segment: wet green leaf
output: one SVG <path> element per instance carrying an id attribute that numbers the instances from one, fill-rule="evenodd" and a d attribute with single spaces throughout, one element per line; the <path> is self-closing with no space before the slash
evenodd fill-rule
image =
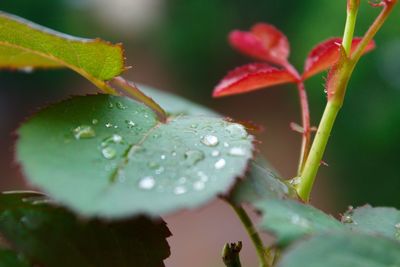
<path id="1" fill-rule="evenodd" d="M 343 225 L 334 218 L 315 208 L 309 205 L 306 205 L 293 200 L 268 199 L 257 203 L 256 206 L 263 214 L 262 222 L 260 224 L 260 228 L 273 233 L 277 238 L 277 243 L 284 246 L 306 235 L 335 230 L 345 229 Z"/>
<path id="2" fill-rule="evenodd" d="M 381 237 L 372 236 L 360 233 L 352 233 L 347 231 L 344 231 L 315 235 L 309 239 L 304 239 L 288 249 L 283 255 L 281 260 L 276 267 L 297 267 L 301 266 L 314 267 L 395 267 L 400 266 L 400 244 L 392 240 Z"/>
<path id="3" fill-rule="evenodd" d="M 155 221 L 142 217 L 131 218 L 115 222 L 106 222 L 98 220 L 86 220 L 80 218 L 63 208 L 51 205 L 46 197 L 38 193 L 20 192 L 0 193 L 0 231 L 13 247 L 31 261 L 34 266 L 53 267 L 94 267 L 123 267 L 127 266 L 148 267 L 164 267 L 163 260 L 171 254 L 166 239 L 170 234 L 166 224 L 159 219 Z"/>
<path id="4" fill-rule="evenodd" d="M 119 44 L 115 45 L 99 39 L 88 39 L 78 38 L 56 32 L 20 18 L 0 11 L 0 68 L 20 69 L 29 71 L 35 68 L 44 68 L 67 67 L 77 72 L 101 88 L 107 86 L 103 82 L 121 74 L 125 68 L 124 63 L 123 47 Z"/>
<path id="5" fill-rule="evenodd" d="M 376 207 L 374 208 L 368 205 L 354 209 L 349 209 L 342 217 L 342 221 L 348 228 L 352 230 L 364 232 L 372 234 L 376 234 L 380 235 L 400 241 L 400 211 L 394 208 L 384 207 Z"/>
<path id="6" fill-rule="evenodd" d="M 41 111 L 19 130 L 20 138 L 17 145 L 17 155 L 30 182 L 42 189 L 53 197 L 81 214 L 91 216 L 120 217 L 142 213 L 154 215 L 162 214 L 184 208 L 194 208 L 227 191 L 234 184 L 236 177 L 244 174 L 249 160 L 252 156 L 252 136 L 248 135 L 243 126 L 225 121 L 220 118 L 200 116 L 171 116 L 167 124 L 160 124 L 151 110 L 140 103 L 121 97 L 99 95 L 84 97 L 76 97 Z"/>
<path id="7" fill-rule="evenodd" d="M 239 181 L 232 192 L 230 197 L 233 203 L 237 204 L 246 203 L 254 203 L 261 200 L 270 199 L 283 199 L 293 195 L 294 191 L 289 185 L 282 181 L 267 163 L 262 159 L 260 158 L 256 160 L 250 162 L 250 169 L 245 179 Z"/>

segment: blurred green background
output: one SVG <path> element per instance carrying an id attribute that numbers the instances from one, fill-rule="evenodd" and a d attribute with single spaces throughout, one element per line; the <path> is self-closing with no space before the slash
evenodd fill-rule
<path id="1" fill-rule="evenodd" d="M 252 61 L 232 50 L 227 43 L 227 33 L 233 29 L 248 29 L 253 23 L 263 21 L 274 24 L 288 35 L 292 48 L 291 61 L 301 70 L 307 53 L 316 43 L 333 36 L 341 36 L 344 24 L 346 1 L 294 0 L 49 0 L 34 1 L 27 0 L 0 1 L 0 10 L 10 12 L 51 28 L 74 35 L 91 38 L 97 37 L 125 44 L 128 63 L 134 67 L 125 74 L 129 79 L 179 94 L 213 108 L 231 117 L 243 120 L 250 120 L 264 126 L 266 130 L 257 136 L 261 143 L 259 149 L 284 176 L 289 178 L 295 175 L 300 140 L 300 136 L 290 131 L 289 122 L 300 122 L 297 94 L 294 86 L 281 86 L 234 97 L 213 100 L 210 96 L 213 88 L 226 72 L 234 67 Z M 351 80 L 344 106 L 339 116 L 329 144 L 325 159 L 329 166 L 321 168 L 313 197 L 313 204 L 336 215 L 350 205 L 390 205 L 400 208 L 400 175 L 398 170 L 400 165 L 400 6 L 394 12 L 376 38 L 377 49 L 362 59 Z M 30 74 L 5 71 L 0 73 L 0 170 L 2 174 L 0 185 L 3 190 L 25 187 L 22 176 L 13 158 L 14 131 L 22 121 L 40 107 L 73 94 L 83 94 L 96 91 L 93 86 L 74 73 L 66 70 L 36 71 Z M 217 201 L 206 208 L 192 212 L 185 212 L 169 217 L 167 221 L 175 234 L 172 244 L 174 256 L 167 262 L 168 266 L 220 266 L 219 250 L 224 242 L 245 238 L 240 225 L 234 222 L 228 228 L 225 221 L 235 220 L 230 211 Z M 307 81 L 313 125 L 317 125 L 325 104 L 323 86 L 325 73 Z M 369 6 L 366 0 L 362 0 L 356 32 L 360 36 L 380 11 Z M 251 245 L 245 246 L 245 261 L 250 265 L 255 263 Z M 206 228 L 209 233 L 208 237 L 203 235 Z"/>

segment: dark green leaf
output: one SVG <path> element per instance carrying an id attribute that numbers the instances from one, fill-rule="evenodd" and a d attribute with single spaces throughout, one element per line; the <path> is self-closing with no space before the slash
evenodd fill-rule
<path id="1" fill-rule="evenodd" d="M 0 231 L 16 250 L 22 253 L 33 263 L 45 267 L 123 267 L 127 266 L 148 267 L 164 267 L 163 260 L 169 256 L 169 246 L 165 239 L 171 235 L 164 222 L 158 222 L 142 217 L 138 217 L 116 222 L 107 222 L 96 220 L 86 220 L 78 218 L 65 209 L 48 204 L 48 199 L 41 194 L 24 192 L 12 192 L 0 194 Z"/>
<path id="2" fill-rule="evenodd" d="M 277 243 L 280 245 L 286 245 L 306 235 L 337 229 L 345 229 L 341 223 L 334 218 L 311 206 L 303 204 L 293 200 L 286 200 L 270 199 L 256 203 L 256 207 L 263 213 L 262 221 L 260 227 L 265 230 L 273 233 L 277 238 Z"/>
<path id="3" fill-rule="evenodd" d="M 248 203 L 254 203 L 260 200 L 267 199 L 275 198 L 282 199 L 294 194 L 293 189 L 279 178 L 268 164 L 260 158 L 254 161 L 251 161 L 250 166 L 250 170 L 248 174 L 244 179 L 237 183 L 234 189 L 231 194 L 231 199 L 235 204 Z"/>
<path id="4" fill-rule="evenodd" d="M 377 234 L 400 241 L 400 211 L 394 208 L 384 207 L 378 207 L 374 208 L 368 205 L 354 209 L 349 209 L 342 217 L 342 222 L 348 227 L 352 230 L 364 232 L 372 234 Z"/>
<path id="5" fill-rule="evenodd" d="M 83 39 L 70 36 L 45 28 L 23 19 L 0 11 L 0 68 L 7 68 L 29 70 L 34 68 L 63 67 L 67 67 L 77 72 L 101 88 L 107 90 L 107 85 L 103 82 L 119 75 L 125 69 L 124 62 L 123 48 L 120 44 L 115 45 L 98 39 Z"/>
<path id="6" fill-rule="evenodd" d="M 252 154 L 252 136 L 248 135 L 243 126 L 225 121 L 219 118 L 199 116 L 183 116 L 171 117 L 166 125 L 159 123 L 151 110 L 140 103 L 121 97 L 98 95 L 99 96 L 77 97 L 41 111 L 19 130 L 20 138 L 17 145 L 17 155 L 30 182 L 42 189 L 53 197 L 81 214 L 91 216 L 120 217 L 142 213 L 155 215 L 173 211 L 183 208 L 194 208 L 227 191 L 234 182 L 236 177 L 243 175 Z"/>
<path id="7" fill-rule="evenodd" d="M 0 267 L 29 267 L 31 266 L 23 256 L 13 251 L 6 249 L 0 248 Z"/>
<path id="8" fill-rule="evenodd" d="M 353 233 L 347 232 L 334 232 L 327 234 L 321 234 L 301 241 L 297 243 L 287 251 L 284 254 L 277 266 L 280 267 L 357 267 L 396 267 L 400 266 L 400 244 L 392 240 L 381 237 L 377 237 L 359 233 Z"/>

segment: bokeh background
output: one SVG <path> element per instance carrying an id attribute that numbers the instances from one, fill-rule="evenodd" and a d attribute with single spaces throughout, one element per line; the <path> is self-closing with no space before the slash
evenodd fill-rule
<path id="1" fill-rule="evenodd" d="M 210 97 L 214 85 L 229 69 L 251 61 L 232 50 L 227 43 L 227 34 L 232 28 L 247 29 L 255 22 L 264 21 L 274 24 L 286 33 L 292 45 L 291 62 L 301 70 L 306 56 L 313 45 L 329 37 L 341 35 L 344 25 L 346 1 L 293 0 L 51 0 L 5 0 L 0 2 L 0 10 L 13 13 L 54 29 L 74 35 L 91 38 L 99 36 L 112 42 L 124 42 L 129 65 L 134 67 L 125 74 L 129 79 L 175 93 L 205 105 L 234 118 L 254 121 L 266 129 L 257 136 L 261 143 L 258 148 L 284 177 L 290 178 L 295 174 L 300 143 L 300 136 L 289 129 L 289 122 L 300 122 L 297 92 L 293 86 L 280 86 L 244 95 L 215 100 Z M 390 205 L 400 207 L 400 6 L 395 11 L 376 38 L 377 49 L 362 59 L 351 80 L 345 103 L 339 116 L 329 144 L 325 159 L 329 166 L 321 168 L 312 199 L 313 204 L 335 215 L 345 210 L 348 205 Z M 95 92 L 95 88 L 82 78 L 68 70 L 53 70 L 28 73 L 4 71 L 0 73 L 0 190 L 18 189 L 27 187 L 13 157 L 14 132 L 20 123 L 38 108 L 71 95 Z M 252 246 L 230 208 L 219 200 L 195 211 L 185 211 L 165 217 L 174 235 L 171 239 L 172 255 L 166 266 L 221 267 L 220 251 L 225 242 L 244 240 L 243 262 L 245 266 L 257 266 L 256 259 Z M 325 73 L 307 81 L 313 124 L 317 124 L 326 102 L 323 87 Z M 361 36 L 378 12 L 362 0 L 356 33 Z"/>

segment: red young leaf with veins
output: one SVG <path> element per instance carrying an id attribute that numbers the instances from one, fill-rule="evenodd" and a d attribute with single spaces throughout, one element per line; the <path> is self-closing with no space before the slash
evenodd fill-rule
<path id="1" fill-rule="evenodd" d="M 264 63 L 254 63 L 246 65 L 237 68 L 227 74 L 223 79 L 216 87 L 213 93 L 213 97 L 219 97 L 223 96 L 243 93 L 255 90 L 274 85 L 293 82 L 297 82 L 297 79 L 285 69 L 280 69 L 276 68 Z"/>
<path id="2" fill-rule="evenodd" d="M 290 51 L 289 43 L 285 35 L 273 26 L 265 23 L 258 23 L 253 26 L 250 32 L 246 32 L 237 30 L 231 32 L 229 36 L 229 41 L 232 47 L 233 47 L 242 53 L 250 56 L 259 59 L 278 65 L 284 65 L 287 61 Z"/>
<path id="3" fill-rule="evenodd" d="M 321 43 L 314 47 L 308 56 L 305 63 L 305 67 L 303 75 L 303 80 L 304 80 L 327 69 L 331 67 L 339 60 L 340 54 L 340 46 L 343 38 L 331 38 Z M 357 38 L 357 37 L 353 39 L 351 52 L 354 52 L 360 42 L 362 38 Z M 363 53 L 367 53 L 375 48 L 375 42 L 371 41 L 365 49 Z"/>

